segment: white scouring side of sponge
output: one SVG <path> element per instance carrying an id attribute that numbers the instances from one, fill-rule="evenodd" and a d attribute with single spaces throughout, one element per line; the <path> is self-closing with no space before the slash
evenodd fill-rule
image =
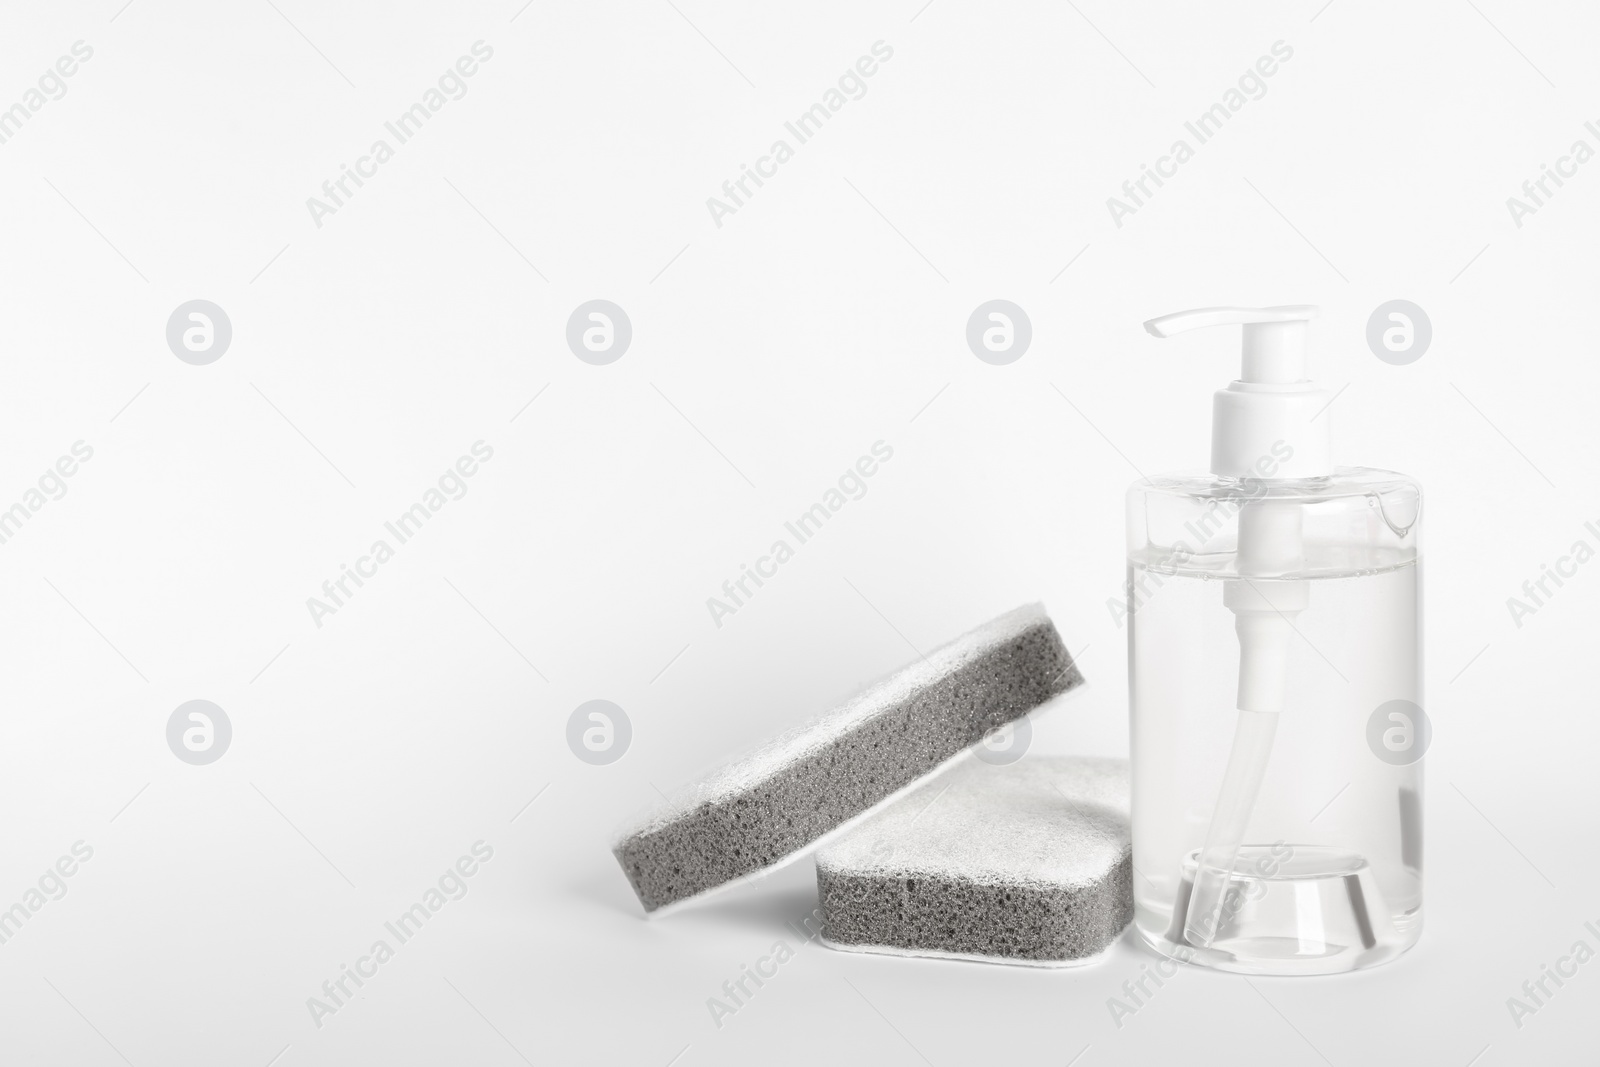
<path id="1" fill-rule="evenodd" d="M 1086 962 L 1106 951 L 1132 917 L 1132 866 L 1128 816 L 1128 768 L 1124 759 L 1034 757 L 1005 767 L 969 760 L 938 781 L 924 785 L 886 807 L 817 854 L 817 872 L 825 942 L 834 948 L 1056 967 Z"/>
<path id="2" fill-rule="evenodd" d="M 619 834 L 612 849 L 647 912 L 677 904 L 804 854 L 810 847 L 947 764 L 991 730 L 1016 719 L 1050 698 L 1080 686 L 1083 680 L 1040 604 L 1016 609 L 946 645 L 889 678 L 866 689 L 825 716 L 781 736 L 682 789 L 657 810 Z"/>

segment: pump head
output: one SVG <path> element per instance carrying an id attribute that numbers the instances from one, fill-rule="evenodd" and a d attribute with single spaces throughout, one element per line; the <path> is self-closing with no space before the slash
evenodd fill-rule
<path id="1" fill-rule="evenodd" d="M 1242 376 L 1214 395 L 1211 471 L 1222 477 L 1285 480 L 1325 477 L 1332 473 L 1330 421 L 1326 407 L 1333 397 L 1306 378 L 1305 347 L 1307 322 L 1321 311 L 1311 304 L 1260 308 L 1214 307 L 1172 313 L 1145 322 L 1148 333 L 1164 338 L 1201 327 L 1242 324 Z"/>

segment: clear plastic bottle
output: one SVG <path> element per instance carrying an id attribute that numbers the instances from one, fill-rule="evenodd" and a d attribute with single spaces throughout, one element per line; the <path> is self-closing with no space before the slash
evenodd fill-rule
<path id="1" fill-rule="evenodd" d="M 1328 974 L 1386 962 L 1416 942 L 1422 926 L 1422 762 L 1428 739 L 1421 675 L 1420 487 L 1392 471 L 1331 467 L 1322 392 L 1303 379 L 1303 326 L 1316 309 L 1299 307 L 1185 312 L 1149 324 L 1158 336 L 1199 325 L 1245 322 L 1246 375 L 1217 396 L 1211 473 L 1150 479 L 1130 487 L 1127 500 L 1135 930 L 1150 947 L 1180 960 L 1253 974 Z"/>

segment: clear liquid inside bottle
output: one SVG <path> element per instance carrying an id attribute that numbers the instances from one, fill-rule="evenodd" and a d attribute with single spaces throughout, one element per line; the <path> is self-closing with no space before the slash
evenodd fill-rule
<path id="1" fill-rule="evenodd" d="M 1420 493 L 1414 482 L 1389 472 L 1341 468 L 1332 478 L 1292 483 L 1247 483 L 1204 475 L 1141 482 L 1129 491 L 1129 589 L 1132 804 L 1137 934 L 1151 947 L 1176 958 L 1244 973 L 1320 975 L 1382 963 L 1415 944 L 1422 926 L 1422 753 L 1427 739 L 1421 707 Z M 1266 601 L 1304 603 L 1291 617 L 1283 704 L 1271 728 L 1270 751 L 1231 871 L 1220 872 L 1222 905 L 1208 914 L 1202 938 L 1186 927 L 1201 849 L 1205 845 L 1242 714 L 1238 709 L 1240 643 L 1223 590 L 1245 580 Z M 1303 541 L 1292 565 L 1278 574 L 1253 573 L 1238 552 L 1239 513 L 1262 499 L 1302 509 Z M 1292 585 L 1299 594 L 1278 599 Z"/>

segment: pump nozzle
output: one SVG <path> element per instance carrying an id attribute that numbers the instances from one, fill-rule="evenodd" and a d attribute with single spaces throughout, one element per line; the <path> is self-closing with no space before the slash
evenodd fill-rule
<path id="1" fill-rule="evenodd" d="M 1331 396 L 1306 379 L 1305 351 L 1306 323 L 1321 312 L 1314 305 L 1292 305 L 1263 308 L 1216 307 L 1187 310 L 1158 317 L 1144 323 L 1148 332 L 1161 339 L 1204 326 L 1242 325 L 1241 377 L 1215 394 L 1213 410 L 1212 472 L 1232 478 L 1311 478 L 1331 475 L 1331 438 L 1325 410 Z"/>
<path id="2" fill-rule="evenodd" d="M 1241 381 L 1254 383 L 1293 384 L 1305 381 L 1305 329 L 1307 321 L 1321 313 L 1314 305 L 1290 305 L 1258 309 L 1222 307 L 1189 310 L 1159 317 L 1145 323 L 1146 329 L 1155 336 L 1165 338 L 1177 333 L 1208 326 L 1243 324 L 1243 365 Z"/>

